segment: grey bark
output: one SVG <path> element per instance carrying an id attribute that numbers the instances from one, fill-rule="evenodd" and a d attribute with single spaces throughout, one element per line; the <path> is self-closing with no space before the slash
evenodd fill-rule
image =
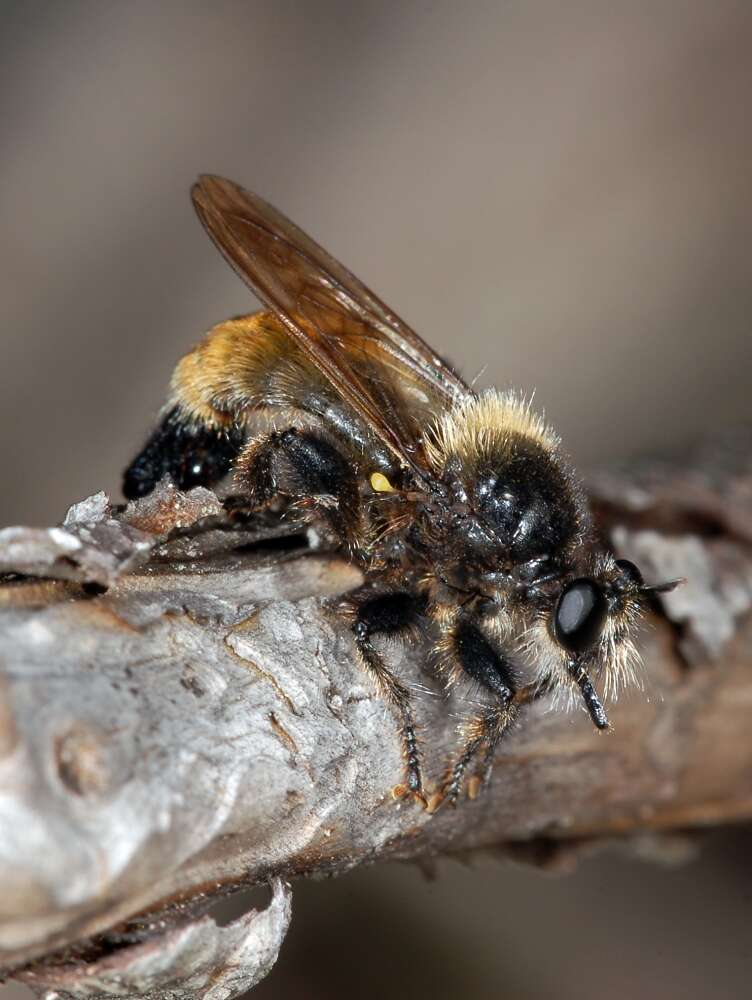
<path id="1" fill-rule="evenodd" d="M 647 462 L 591 476 L 591 497 L 602 524 L 620 553 L 639 562 L 649 578 L 687 577 L 687 585 L 662 597 L 641 637 L 647 689 L 621 701 L 610 711 L 615 732 L 598 736 L 583 713 L 565 714 L 536 703 L 500 751 L 490 787 L 477 799 L 432 815 L 392 795 L 403 774 L 395 721 L 353 660 L 352 640 L 337 611 L 337 597 L 359 583 L 359 573 L 342 558 L 322 551 L 276 548 L 268 541 L 291 529 L 263 519 L 237 534 L 212 530 L 222 511 L 214 494 L 201 489 L 184 496 L 165 486 L 153 497 L 115 513 L 102 493 L 73 507 L 61 528 L 0 531 L 0 718 L 0 964 L 33 988 L 78 996 L 232 996 L 253 985 L 271 968 L 290 919 L 290 892 L 286 879 L 316 872 L 338 872 L 381 858 L 415 859 L 492 847 L 548 865 L 595 841 L 752 817 L 752 624 L 752 435 L 743 432 L 679 462 Z M 448 702 L 426 664 L 425 643 L 389 647 L 387 656 L 414 692 L 430 782 L 437 781 L 473 692 L 457 691 Z M 205 912 L 210 903 L 241 886 L 273 884 L 270 907 L 221 927 Z M 192 524 L 196 533 L 177 539 L 169 533 Z"/>

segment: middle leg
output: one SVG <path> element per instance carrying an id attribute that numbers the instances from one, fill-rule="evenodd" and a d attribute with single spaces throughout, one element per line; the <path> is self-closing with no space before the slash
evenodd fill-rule
<path id="1" fill-rule="evenodd" d="M 373 637 L 379 634 L 387 636 L 407 635 L 414 632 L 424 609 L 423 601 L 409 593 L 389 593 L 365 598 L 362 603 L 356 603 L 353 630 L 360 661 L 375 681 L 383 697 L 398 713 L 400 720 L 400 735 L 407 774 L 407 789 L 422 805 L 426 805 L 423 784 L 420 754 L 415 729 L 415 722 L 409 690 L 390 670 L 373 643 Z"/>

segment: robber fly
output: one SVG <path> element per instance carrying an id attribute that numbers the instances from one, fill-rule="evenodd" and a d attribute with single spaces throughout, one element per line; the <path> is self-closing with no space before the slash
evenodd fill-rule
<path id="1" fill-rule="evenodd" d="M 599 731 L 610 726 L 592 678 L 602 677 L 605 696 L 635 681 L 638 658 L 631 633 L 648 594 L 671 586 L 647 587 L 636 565 L 612 556 L 596 536 L 586 498 L 553 430 L 516 393 L 477 392 L 359 280 L 270 204 L 226 179 L 203 175 L 191 191 L 195 209 L 216 246 L 264 304 L 265 311 L 220 323 L 175 367 L 169 399 L 157 428 L 125 473 L 124 492 L 129 499 L 144 496 L 167 474 L 180 489 L 216 483 L 231 470 L 249 511 L 283 503 L 309 511 L 364 572 L 365 584 L 347 597 L 357 658 L 398 718 L 406 771 L 406 791 L 426 805 L 421 754 L 411 696 L 374 644 L 375 636 L 406 636 L 420 626 L 433 636 L 435 662 L 448 687 L 467 677 L 487 691 L 486 705 L 462 722 L 458 747 L 430 804 L 454 803 L 465 786 L 472 792 L 489 776 L 495 748 L 530 698 L 551 691 L 584 705 Z"/>

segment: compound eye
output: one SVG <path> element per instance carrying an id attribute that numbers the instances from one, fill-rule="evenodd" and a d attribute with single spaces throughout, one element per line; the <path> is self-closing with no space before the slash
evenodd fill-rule
<path id="1" fill-rule="evenodd" d="M 603 629 L 607 614 L 607 602 L 602 590 L 592 579 L 582 578 L 571 582 L 562 592 L 554 613 L 554 631 L 556 639 L 568 651 L 577 655 L 584 653 L 596 643 Z"/>
<path id="2" fill-rule="evenodd" d="M 642 574 L 636 565 L 630 561 L 625 559 L 620 559 L 616 561 L 616 566 L 621 573 L 624 583 L 632 585 L 637 588 L 644 587 L 644 580 Z"/>

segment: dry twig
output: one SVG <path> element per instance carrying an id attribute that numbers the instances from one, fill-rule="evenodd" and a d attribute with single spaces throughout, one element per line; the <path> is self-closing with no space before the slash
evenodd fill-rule
<path id="1" fill-rule="evenodd" d="M 230 996 L 258 982 L 273 964 L 289 920 L 290 894 L 285 879 L 313 872 L 340 872 L 378 858 L 424 859 L 434 854 L 494 846 L 546 862 L 568 845 L 642 831 L 673 830 L 752 817 L 752 624 L 752 435 L 729 437 L 681 464 L 649 463 L 593 476 L 591 491 L 599 516 L 619 551 L 656 578 L 687 577 L 688 585 L 664 597 L 642 639 L 648 687 L 612 710 L 613 734 L 597 736 L 583 714 L 563 715 L 537 703 L 499 753 L 491 788 L 479 799 L 432 816 L 391 796 L 402 772 L 396 725 L 353 660 L 351 641 L 331 599 L 359 582 L 358 572 L 336 556 L 296 549 L 297 536 L 279 542 L 279 529 L 261 522 L 236 535 L 210 530 L 164 544 L 169 529 L 201 520 L 206 528 L 221 511 L 214 495 L 201 489 L 184 496 L 168 489 L 115 515 L 102 494 L 75 506 L 60 529 L 5 529 L 0 540 L 0 699 L 0 962 L 40 992 L 46 986 L 71 995 Z M 445 703 L 419 649 L 392 649 L 396 668 L 414 687 L 431 774 L 435 780 L 451 745 L 462 697 Z M 237 887 L 272 882 L 270 906 L 221 928 L 205 913 L 208 904 Z"/>

